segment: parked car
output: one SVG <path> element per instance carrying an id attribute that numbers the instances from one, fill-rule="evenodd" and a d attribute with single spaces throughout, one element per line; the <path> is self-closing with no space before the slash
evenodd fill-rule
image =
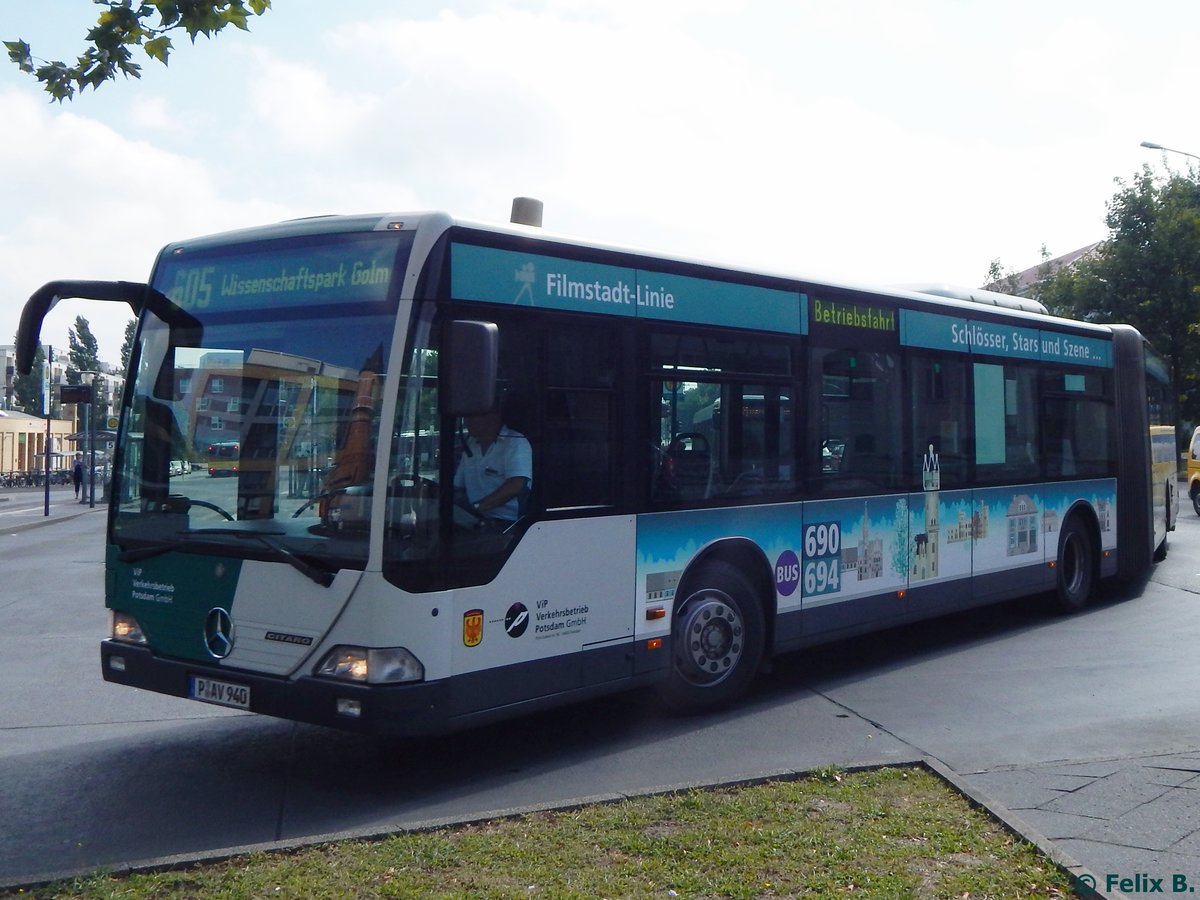
<path id="1" fill-rule="evenodd" d="M 169 475 L 173 476 L 190 474 L 192 470 L 192 465 L 189 459 L 171 459 L 169 466 Z"/>

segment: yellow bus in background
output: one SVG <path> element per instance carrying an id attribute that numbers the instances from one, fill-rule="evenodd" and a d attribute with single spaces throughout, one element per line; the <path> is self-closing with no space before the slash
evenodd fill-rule
<path id="1" fill-rule="evenodd" d="M 1162 519 L 1167 531 L 1174 530 L 1174 524 L 1178 515 L 1177 485 L 1178 467 L 1176 460 L 1176 431 L 1174 425 L 1152 425 L 1150 429 L 1152 482 L 1156 521 L 1158 521 L 1157 509 L 1160 498 L 1164 504 Z M 1160 559 L 1165 549 L 1165 543 L 1160 546 Z M 1194 505 L 1197 500 L 1193 497 Z"/>
<path id="2" fill-rule="evenodd" d="M 209 444 L 207 449 L 208 463 L 208 472 L 211 477 L 226 475 L 237 475 L 240 461 L 240 446 L 238 441 L 225 441 Z"/>
<path id="3" fill-rule="evenodd" d="M 1186 470 L 1188 486 L 1188 492 L 1192 502 L 1194 510 L 1200 516 L 1200 427 L 1197 427 L 1193 433 L 1190 444 L 1187 459 Z"/>

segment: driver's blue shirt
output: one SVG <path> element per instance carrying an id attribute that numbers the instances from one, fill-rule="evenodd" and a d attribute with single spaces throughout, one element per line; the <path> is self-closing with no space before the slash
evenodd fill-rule
<path id="1" fill-rule="evenodd" d="M 454 480 L 454 487 L 465 491 L 468 501 L 474 504 L 491 494 L 510 478 L 519 476 L 527 479 L 527 487 L 532 483 L 532 451 L 528 440 L 520 433 L 502 425 L 495 441 L 484 451 L 476 439 L 468 435 L 466 444 L 469 451 L 460 457 Z M 518 499 L 514 498 L 504 504 L 486 512 L 487 517 L 509 521 L 518 519 L 519 508 Z"/>

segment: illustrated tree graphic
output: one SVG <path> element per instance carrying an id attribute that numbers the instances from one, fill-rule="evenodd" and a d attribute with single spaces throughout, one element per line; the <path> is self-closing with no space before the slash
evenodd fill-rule
<path id="1" fill-rule="evenodd" d="M 908 538 L 909 526 L 909 515 L 907 498 L 901 497 L 896 501 L 895 516 L 892 531 L 891 556 L 891 563 L 893 571 L 898 575 L 906 577 L 909 571 L 911 559 L 911 543 Z"/>

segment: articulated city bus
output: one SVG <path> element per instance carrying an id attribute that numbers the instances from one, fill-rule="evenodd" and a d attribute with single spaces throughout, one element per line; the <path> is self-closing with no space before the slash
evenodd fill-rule
<path id="1" fill-rule="evenodd" d="M 121 413 L 108 521 L 106 597 L 113 628 L 100 650 L 106 680 L 259 713 L 367 732 L 436 733 L 635 686 L 656 685 L 669 705 L 697 711 L 734 701 L 774 654 L 1031 593 L 1067 611 L 1084 607 L 1100 579 L 1140 576 L 1164 551 L 1173 519 L 1169 474 L 1152 470 L 1151 427 L 1172 423 L 1163 372 L 1134 328 L 1065 321 L 1001 296 L 867 289 L 597 245 L 518 225 L 490 225 L 423 214 L 316 218 L 168 244 L 146 283 L 51 282 L 29 299 L 22 321 L 18 366 L 28 372 L 43 317 L 61 296 L 126 301 L 140 317 Z M 476 446 L 471 419 L 499 407 L 509 446 L 527 440 L 532 459 L 499 519 L 455 493 L 456 473 Z M 217 440 L 237 450 L 224 478 L 169 480 L 170 460 L 203 456 Z"/>

